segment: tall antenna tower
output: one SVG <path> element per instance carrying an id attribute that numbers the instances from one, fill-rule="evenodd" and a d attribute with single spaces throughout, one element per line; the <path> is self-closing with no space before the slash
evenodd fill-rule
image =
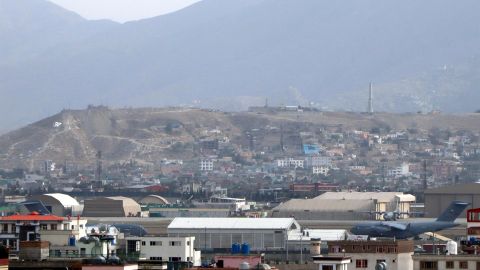
<path id="1" fill-rule="evenodd" d="M 369 114 L 373 114 L 374 113 L 373 106 L 373 85 L 371 82 L 369 85 L 369 95 L 368 104 L 368 108 L 367 110 Z"/>
<path id="2" fill-rule="evenodd" d="M 95 175 L 95 180 L 99 181 L 100 179 L 101 181 L 102 171 L 102 152 L 100 151 L 98 151 L 96 155 L 97 161 Z"/>

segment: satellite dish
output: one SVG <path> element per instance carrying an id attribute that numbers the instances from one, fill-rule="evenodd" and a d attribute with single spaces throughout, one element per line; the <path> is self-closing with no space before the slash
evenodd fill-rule
<path id="1" fill-rule="evenodd" d="M 379 263 L 375 266 L 375 270 L 388 270 L 387 263 L 385 262 L 381 262 Z"/>

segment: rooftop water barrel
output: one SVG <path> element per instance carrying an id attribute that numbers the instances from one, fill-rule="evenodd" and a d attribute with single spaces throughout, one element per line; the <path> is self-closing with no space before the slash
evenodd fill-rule
<path id="1" fill-rule="evenodd" d="M 248 243 L 243 243 L 241 246 L 241 253 L 244 255 L 249 255 L 250 251 L 250 247 Z"/>
<path id="2" fill-rule="evenodd" d="M 239 254 L 241 251 L 241 245 L 238 243 L 234 243 L 232 244 L 232 248 L 231 250 L 232 254 Z"/>
<path id="3" fill-rule="evenodd" d="M 72 237 L 69 237 L 69 246 L 76 246 L 76 238 L 74 236 L 70 236 Z"/>
<path id="4" fill-rule="evenodd" d="M 452 240 L 448 241 L 446 247 L 448 254 L 449 255 L 457 255 L 458 253 L 458 244 L 454 241 L 450 241 Z"/>

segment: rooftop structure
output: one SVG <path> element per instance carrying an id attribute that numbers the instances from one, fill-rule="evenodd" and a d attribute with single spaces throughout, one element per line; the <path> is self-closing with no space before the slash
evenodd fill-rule
<path id="1" fill-rule="evenodd" d="M 372 240 L 373 241 L 332 241 L 328 242 L 328 252 L 329 256 L 344 256 L 351 257 L 352 259 L 348 266 L 349 269 L 377 269 L 376 266 L 381 263 L 385 264 L 389 270 L 413 270 L 413 264 L 412 257 L 414 249 L 413 241 L 409 240 L 380 240 L 376 241 Z"/>

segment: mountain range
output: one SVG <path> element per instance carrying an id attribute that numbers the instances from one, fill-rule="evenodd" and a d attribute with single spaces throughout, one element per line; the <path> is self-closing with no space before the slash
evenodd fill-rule
<path id="1" fill-rule="evenodd" d="M 251 105 L 270 104 L 291 104 L 318 107 L 327 110 L 366 110 L 369 83 L 374 81 L 374 105 L 376 110 L 397 112 L 441 110 L 448 112 L 470 112 L 478 109 L 476 102 L 480 96 L 477 86 L 480 81 L 480 16 L 480 2 L 476 0 L 400 0 L 204 0 L 177 12 L 149 19 L 121 24 L 105 20 L 89 21 L 46 0 L 0 0 L 0 114 L 0 130 L 10 130 L 54 113 L 64 108 L 83 108 L 90 104 L 102 104 L 115 107 L 180 105 L 235 110 L 241 110 Z"/>

